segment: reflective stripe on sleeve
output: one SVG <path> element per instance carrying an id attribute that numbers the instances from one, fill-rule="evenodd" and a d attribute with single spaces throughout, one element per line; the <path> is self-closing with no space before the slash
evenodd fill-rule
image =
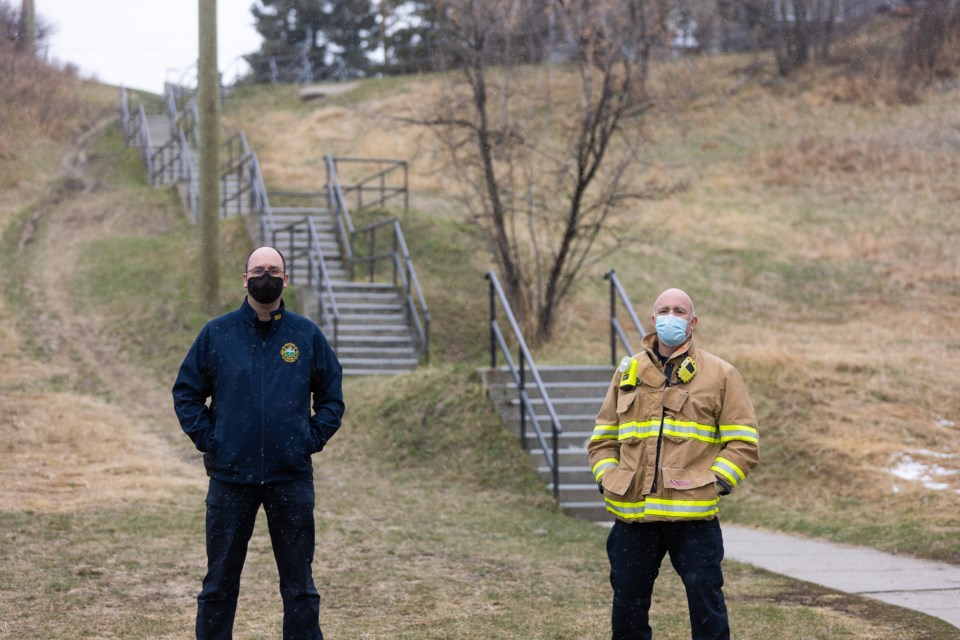
<path id="1" fill-rule="evenodd" d="M 756 428 L 745 425 L 719 425 L 721 443 L 737 440 L 758 444 L 758 433 Z"/>
<path id="2" fill-rule="evenodd" d="M 717 457 L 712 466 L 711 471 L 724 477 L 731 483 L 731 486 L 736 486 L 741 480 L 745 479 L 745 473 L 736 465 L 730 461 L 721 457 Z"/>
<path id="3" fill-rule="evenodd" d="M 592 441 L 601 440 L 616 440 L 618 437 L 618 433 L 619 427 L 616 425 L 596 425 L 593 431 L 591 438 Z"/>
<path id="4" fill-rule="evenodd" d="M 592 470 L 596 481 L 599 482 L 605 471 L 618 465 L 618 459 L 614 458 L 605 458 L 597 462 L 594 466 Z"/>

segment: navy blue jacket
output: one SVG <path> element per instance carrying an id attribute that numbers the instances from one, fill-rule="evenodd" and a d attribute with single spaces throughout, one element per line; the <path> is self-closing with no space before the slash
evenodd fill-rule
<path id="1" fill-rule="evenodd" d="M 208 475 L 218 480 L 243 484 L 275 483 L 312 476 L 311 454 L 320 451 L 339 428 L 344 411 L 341 366 L 318 326 L 308 319 L 286 310 L 283 305 L 274 313 L 266 332 L 257 327 L 255 312 L 245 299 L 240 309 L 209 321 L 198 335 L 183 362 L 173 389 L 174 407 L 182 428 L 203 454 Z"/>

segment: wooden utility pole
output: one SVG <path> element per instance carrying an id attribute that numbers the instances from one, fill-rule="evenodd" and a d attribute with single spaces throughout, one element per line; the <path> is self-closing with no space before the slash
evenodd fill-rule
<path id="1" fill-rule="evenodd" d="M 22 53 L 34 56 L 36 48 L 36 17 L 34 0 L 22 0 L 21 9 L 20 25 L 19 26 L 20 32 L 17 44 L 17 49 Z"/>
<path id="2" fill-rule="evenodd" d="M 217 52 L 217 11 L 216 0 L 199 0 L 199 61 L 198 65 L 200 134 L 199 147 L 199 259 L 201 290 L 201 301 L 211 315 L 219 311 L 219 221 L 220 195 L 218 169 L 219 135 L 218 101 L 219 91 Z"/>

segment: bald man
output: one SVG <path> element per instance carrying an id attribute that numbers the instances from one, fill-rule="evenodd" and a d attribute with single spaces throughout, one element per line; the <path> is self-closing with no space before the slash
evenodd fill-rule
<path id="1" fill-rule="evenodd" d="M 173 390 L 174 407 L 182 428 L 202 454 L 209 481 L 206 515 L 207 572 L 198 599 L 196 634 L 197 640 L 231 639 L 243 565 L 258 510 L 263 504 L 279 575 L 283 609 L 283 639 L 322 640 L 319 619 L 319 596 L 311 574 L 315 545 L 312 454 L 320 452 L 340 427 L 344 411 L 341 365 L 315 322 L 286 310 L 281 296 L 289 281 L 282 253 L 271 247 L 259 247 L 249 255 L 241 281 L 247 293 L 239 309 L 206 323 L 182 363 Z"/>
<path id="2" fill-rule="evenodd" d="M 596 419 L 596 425 L 588 445 L 590 463 L 609 512 L 616 518 L 606 543 L 613 591 L 612 632 L 613 640 L 650 640 L 649 611 L 654 583 L 666 553 L 684 583 L 693 640 L 729 640 L 730 634 L 722 586 L 723 542 L 718 518 L 720 497 L 731 493 L 757 464 L 759 445 L 756 415 L 741 377 L 732 365 L 694 346 L 693 333 L 698 321 L 691 298 L 683 290 L 671 288 L 658 295 L 651 318 L 656 330 L 644 338 L 642 351 L 624 359 L 615 374 Z"/>

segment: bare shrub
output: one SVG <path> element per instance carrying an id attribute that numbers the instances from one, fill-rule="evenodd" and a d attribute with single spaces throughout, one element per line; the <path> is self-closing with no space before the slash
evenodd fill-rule
<path id="1" fill-rule="evenodd" d="M 17 52 L 14 43 L 3 39 L 0 43 L 0 109 L 0 156 L 9 155 L 16 140 L 33 135 L 62 138 L 71 132 L 78 118 L 87 117 L 91 112 L 92 106 L 85 103 L 76 92 L 79 80 L 35 57 Z"/>
<path id="2" fill-rule="evenodd" d="M 917 9 L 917 15 L 905 34 L 903 52 L 902 83 L 905 89 L 914 92 L 921 86 L 928 84 L 934 79 L 955 76 L 960 66 L 960 0 L 929 0 Z"/>

